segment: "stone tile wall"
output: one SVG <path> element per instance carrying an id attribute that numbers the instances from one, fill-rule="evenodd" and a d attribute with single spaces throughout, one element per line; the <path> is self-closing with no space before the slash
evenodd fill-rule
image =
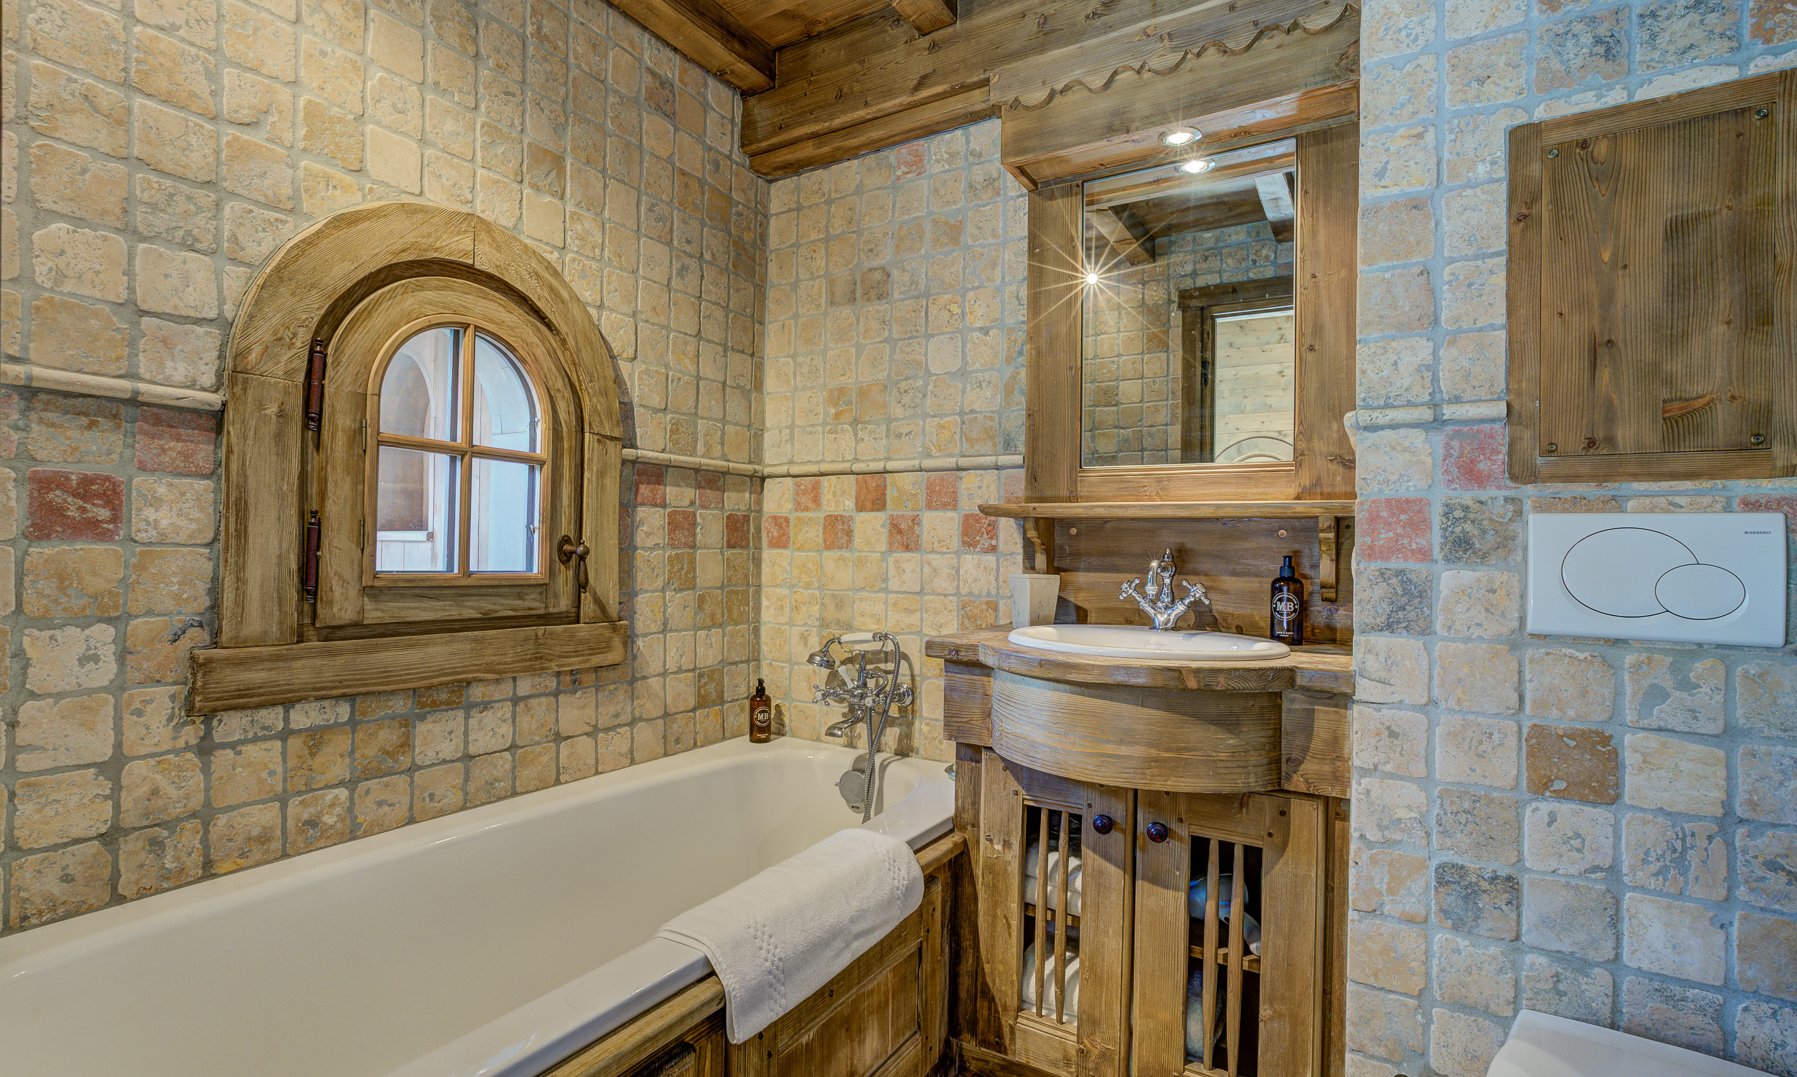
<path id="1" fill-rule="evenodd" d="M 900 637 L 914 672 L 919 701 L 891 728 L 886 748 L 942 756 L 940 663 L 922 659 L 924 636 L 1008 622 L 1008 573 L 1020 568 L 1020 534 L 1015 524 L 982 516 L 977 505 L 1021 493 L 1021 472 L 994 459 L 1022 453 L 1026 198 L 998 163 L 998 123 L 988 122 L 772 183 L 767 297 L 766 434 L 762 572 L 761 653 L 770 688 L 792 734 L 813 738 L 842 712 L 809 703 L 816 671 L 803 660 L 828 634 L 884 628 Z"/>
<path id="2" fill-rule="evenodd" d="M 1482 1074 L 1518 1007 L 1536 1008 L 1721 1055 L 1787 1076 L 1797 1072 L 1797 816 L 1797 652 L 1527 637 L 1520 625 L 1525 523 L 1532 512 L 1778 510 L 1797 523 L 1797 482 L 1511 487 L 1504 478 L 1506 129 L 1531 120 L 1689 88 L 1797 63 L 1797 8 L 1780 0 L 1596 0 L 1368 0 L 1363 17 L 1359 517 L 1354 829 L 1349 1005 L 1350 1075 Z"/>
<path id="3" fill-rule="evenodd" d="M 732 91 L 596 0 L 136 0 L 5 0 L 0 120 L 0 348 L 9 362 L 204 392 L 218 390 L 229 319 L 257 266 L 284 239 L 325 213 L 378 198 L 418 198 L 475 211 L 526 236 L 586 298 L 618 358 L 633 447 L 752 463 L 760 452 L 758 387 L 767 188 L 738 154 L 738 102 Z M 750 478 L 636 465 L 624 482 L 625 594 L 633 641 L 627 666 L 189 718 L 181 701 L 187 652 L 209 643 L 216 618 L 217 416 L 51 392 L 0 390 L 0 608 L 9 659 L 0 676 L 0 930 L 11 931 L 741 733 L 757 639 L 754 549 L 759 492 Z"/>

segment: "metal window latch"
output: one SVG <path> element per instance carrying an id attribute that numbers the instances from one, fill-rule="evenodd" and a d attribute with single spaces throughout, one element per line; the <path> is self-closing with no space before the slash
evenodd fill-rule
<path id="1" fill-rule="evenodd" d="M 591 549 L 585 542 L 576 543 L 573 538 L 564 534 L 559 540 L 557 551 L 560 562 L 565 565 L 578 558 L 576 570 L 576 580 L 578 592 L 584 593 L 589 590 L 589 581 L 587 561 Z"/>

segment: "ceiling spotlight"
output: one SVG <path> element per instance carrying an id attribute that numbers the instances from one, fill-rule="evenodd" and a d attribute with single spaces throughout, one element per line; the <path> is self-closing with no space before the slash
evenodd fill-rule
<path id="1" fill-rule="evenodd" d="M 1169 147 L 1178 147 L 1190 144 L 1200 139 L 1203 135 L 1199 131 L 1188 128 L 1180 128 L 1169 131 L 1162 136 L 1162 143 Z"/>
<path id="2" fill-rule="evenodd" d="M 1182 172 L 1195 175 L 1208 171 L 1212 166 L 1212 162 L 1207 158 L 1193 158 L 1185 161 L 1178 166 Z"/>
<path id="3" fill-rule="evenodd" d="M 1100 279 L 1099 273 L 1095 271 L 1088 271 L 1085 276 L 1085 280 L 1088 285 L 1095 285 L 1099 283 Z"/>

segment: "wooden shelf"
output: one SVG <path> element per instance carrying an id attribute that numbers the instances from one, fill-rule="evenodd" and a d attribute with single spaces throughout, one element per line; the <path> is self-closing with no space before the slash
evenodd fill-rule
<path id="1" fill-rule="evenodd" d="M 1261 963 L 1260 956 L 1251 952 L 1243 956 L 1242 970 L 1248 973 L 1259 974 L 1261 970 Z M 1216 960 L 1219 965 L 1226 965 L 1230 951 L 1227 946 L 1217 948 Z M 1190 957 L 1202 959 L 1203 955 L 1203 945 L 1192 945 L 1188 947 Z"/>
<path id="2" fill-rule="evenodd" d="M 1105 519 L 1213 519 L 1258 518 L 1295 519 L 1325 517 L 1350 517 L 1354 515 L 1356 502 L 1352 500 L 1291 500 L 1283 501 L 1125 502 L 1005 502 L 980 505 L 980 511 L 989 516 L 1004 518 Z"/>

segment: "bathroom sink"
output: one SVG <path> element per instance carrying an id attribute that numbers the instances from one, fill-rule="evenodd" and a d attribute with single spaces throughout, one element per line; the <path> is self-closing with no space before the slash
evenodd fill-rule
<path id="1" fill-rule="evenodd" d="M 1011 643 L 1045 650 L 1099 658 L 1135 658 L 1193 662 L 1229 662 L 1279 659 L 1291 654 L 1289 646 L 1273 640 L 1229 633 L 1205 631 L 1158 631 L 1145 626 L 1079 625 L 1070 624 L 1033 626 L 1013 630 L 1008 637 Z"/>

